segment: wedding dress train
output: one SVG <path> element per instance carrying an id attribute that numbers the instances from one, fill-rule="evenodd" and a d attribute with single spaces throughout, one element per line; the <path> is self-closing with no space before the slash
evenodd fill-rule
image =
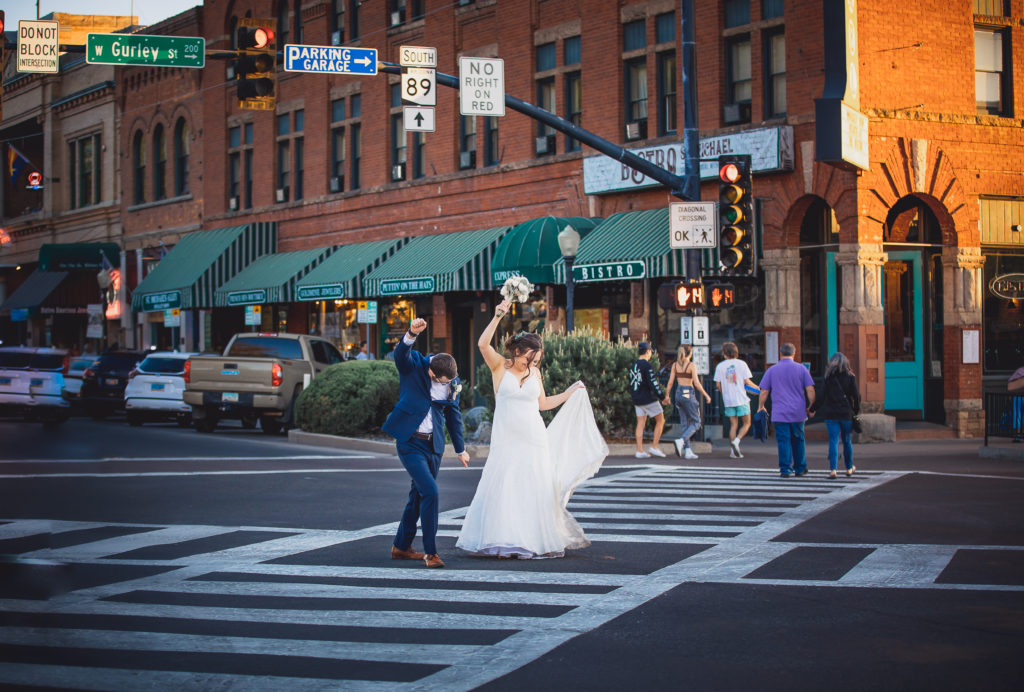
<path id="1" fill-rule="evenodd" d="M 527 559 L 562 557 L 565 550 L 583 548 L 590 544 L 579 524 L 566 509 L 571 494 L 579 483 L 595 474 L 608 453 L 608 448 L 595 423 L 589 398 L 585 389 L 576 389 L 546 429 L 538 407 L 540 384 L 536 374 L 521 384 L 512 373 L 506 372 L 499 384 L 492 427 L 490 450 L 477 490 L 468 511 L 456 545 L 470 554 Z"/>

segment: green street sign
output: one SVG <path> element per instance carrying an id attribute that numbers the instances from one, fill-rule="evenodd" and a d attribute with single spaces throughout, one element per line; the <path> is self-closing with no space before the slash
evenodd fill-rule
<path id="1" fill-rule="evenodd" d="M 640 261 L 624 261 L 622 262 L 612 262 L 578 265 L 573 266 L 572 270 L 574 282 L 582 282 L 625 280 L 632 280 L 644 278 L 646 273 L 644 263 Z"/>
<path id="2" fill-rule="evenodd" d="M 169 291 L 167 292 L 146 294 L 142 296 L 142 306 L 144 312 L 162 311 L 181 307 L 181 291 Z"/>
<path id="3" fill-rule="evenodd" d="M 379 291 L 381 295 L 395 295 L 421 293 L 431 293 L 435 291 L 435 283 L 433 277 L 418 277 L 406 279 L 381 281 Z"/>
<path id="4" fill-rule="evenodd" d="M 267 295 L 265 289 L 255 289 L 257 290 L 235 291 L 227 293 L 227 302 L 229 306 L 261 304 L 267 301 Z"/>
<path id="5" fill-rule="evenodd" d="M 297 291 L 297 300 L 302 301 L 314 301 L 330 299 L 342 299 L 346 296 L 343 284 L 323 284 L 321 285 L 298 286 Z"/>
<path id="6" fill-rule="evenodd" d="M 203 68 L 205 64 L 205 39 L 200 37 L 165 36 L 130 34 L 109 34 L 91 33 L 87 35 L 86 56 L 87 64 L 123 64 L 191 68 Z"/>

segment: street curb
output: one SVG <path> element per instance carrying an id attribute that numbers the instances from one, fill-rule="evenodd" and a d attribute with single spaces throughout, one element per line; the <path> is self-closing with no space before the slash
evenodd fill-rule
<path id="1" fill-rule="evenodd" d="M 999 459 L 1024 460 L 1024 445 L 1019 445 L 1015 448 L 1000 446 L 983 446 L 979 447 L 978 454 L 982 458 Z"/>
<path id="2" fill-rule="evenodd" d="M 379 441 L 308 432 L 297 429 L 288 430 L 288 439 L 292 443 L 323 447 L 371 452 L 388 455 L 395 455 L 395 446 L 393 442 Z M 633 456 L 636 448 L 633 444 L 614 443 L 609 445 L 609 456 Z M 489 452 L 489 445 L 466 444 L 466 450 L 473 459 L 486 458 Z M 711 454 L 712 444 L 705 442 L 693 442 L 692 447 L 697 454 Z M 663 443 L 659 446 L 670 458 L 675 456 L 674 445 Z M 444 456 L 448 458 L 456 458 L 452 444 L 447 444 Z"/>

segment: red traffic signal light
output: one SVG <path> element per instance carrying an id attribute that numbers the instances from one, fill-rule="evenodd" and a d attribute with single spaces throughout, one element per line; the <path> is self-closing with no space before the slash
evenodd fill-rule
<path id="1" fill-rule="evenodd" d="M 720 273 L 728 275 L 750 275 L 754 273 L 756 260 L 754 242 L 753 205 L 751 179 L 752 164 L 750 155 L 719 156 L 719 202 L 718 206 L 719 244 L 718 248 Z"/>
<path id="2" fill-rule="evenodd" d="M 259 27 L 239 27 L 237 35 L 237 47 L 240 49 L 261 49 L 265 48 L 274 42 L 275 34 L 274 30 L 268 27 L 261 26 Z"/>
<path id="3" fill-rule="evenodd" d="M 740 171 L 738 166 L 734 163 L 726 163 L 720 166 L 720 178 L 723 182 L 730 183 L 735 183 L 740 177 Z"/>
<path id="4" fill-rule="evenodd" d="M 237 81 L 237 96 L 240 109 L 273 110 L 276 105 L 276 65 L 277 59 L 276 36 L 276 20 L 270 19 L 241 18 L 236 33 L 237 58 L 232 63 L 234 74 Z"/>

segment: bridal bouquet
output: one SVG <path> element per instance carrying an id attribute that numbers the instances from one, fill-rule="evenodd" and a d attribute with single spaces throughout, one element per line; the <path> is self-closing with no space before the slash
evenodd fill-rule
<path id="1" fill-rule="evenodd" d="M 525 303 L 534 289 L 534 287 L 525 276 L 513 276 L 508 278 L 500 289 L 500 293 L 504 299 L 512 302 Z"/>

